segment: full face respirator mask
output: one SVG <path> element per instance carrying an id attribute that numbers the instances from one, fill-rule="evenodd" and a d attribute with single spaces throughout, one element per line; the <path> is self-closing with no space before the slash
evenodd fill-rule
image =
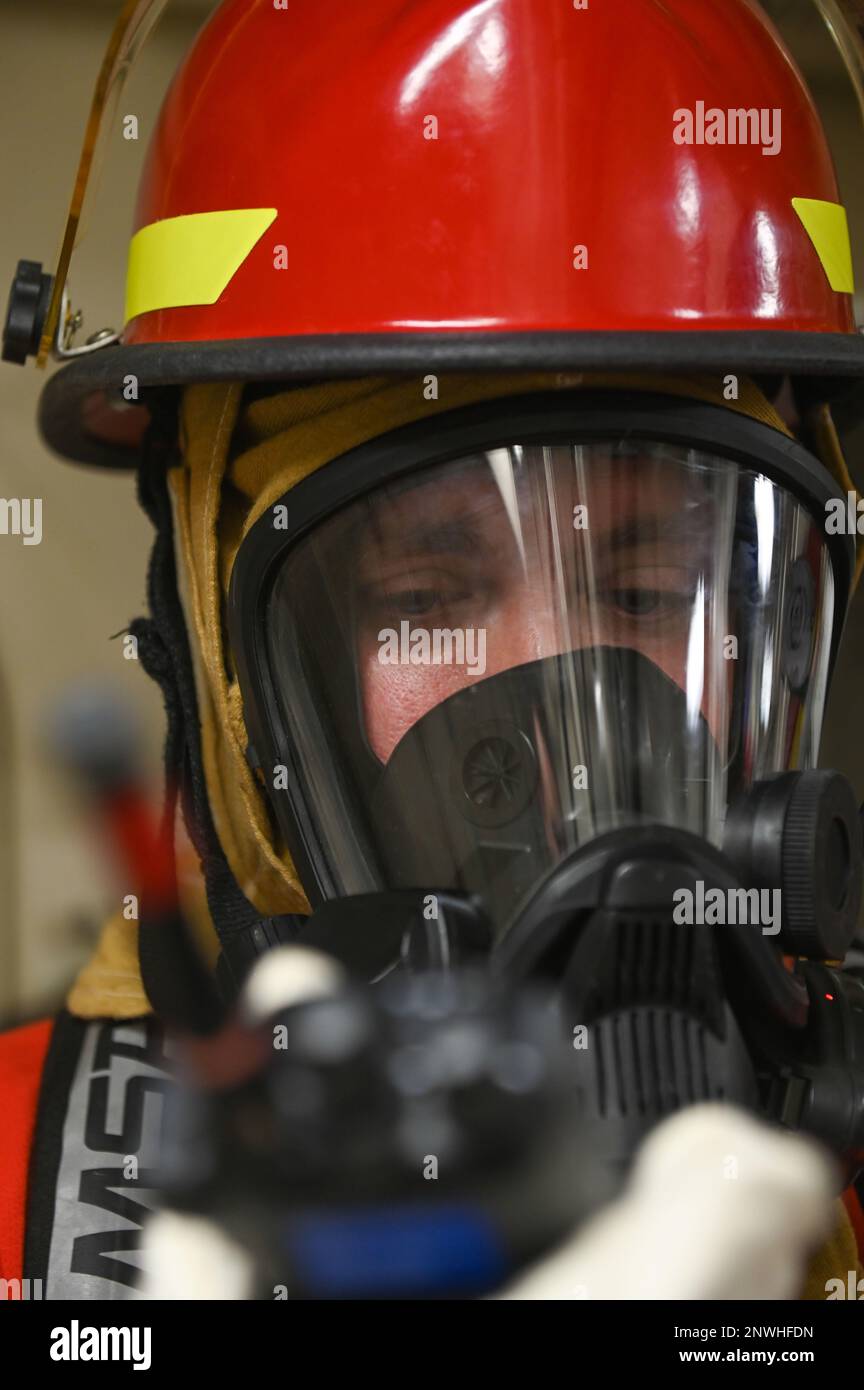
<path id="1" fill-rule="evenodd" d="M 507 980 L 551 983 L 586 1082 L 587 1111 L 613 1164 L 665 1113 L 701 1099 L 728 1098 L 822 1138 L 854 1172 L 864 1159 L 864 987 L 838 968 L 853 938 L 860 904 L 861 832 L 854 794 L 840 774 L 814 770 L 826 692 L 852 581 L 853 538 L 824 524 L 842 494 L 826 469 L 802 444 L 744 415 L 686 399 L 603 391 L 531 396 L 456 410 L 365 443 L 308 477 L 258 519 L 237 553 L 227 617 L 250 738 L 249 756 L 315 910 L 293 925 L 297 938 L 336 954 L 358 977 L 377 981 L 396 972 L 480 963 Z"/>

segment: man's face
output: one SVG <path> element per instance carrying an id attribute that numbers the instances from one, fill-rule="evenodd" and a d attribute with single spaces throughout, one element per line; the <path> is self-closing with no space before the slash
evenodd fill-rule
<path id="1" fill-rule="evenodd" d="M 466 685 L 530 661 L 583 647 L 620 646 L 642 653 L 687 692 L 689 706 L 704 715 L 716 736 L 710 667 L 717 666 L 707 634 L 706 575 L 715 538 L 713 494 L 701 473 L 655 455 L 613 457 L 595 450 L 589 460 L 567 448 L 531 449 L 531 464 L 513 470 L 504 453 L 439 470 L 435 476 L 379 494 L 373 501 L 357 563 L 355 616 L 361 691 L 367 736 L 374 753 L 385 763 L 401 738 L 426 712 Z M 479 633 L 484 634 L 485 662 L 409 664 L 382 658 L 387 633 L 406 623 L 416 630 L 474 633 L 465 650 L 477 654 Z"/>

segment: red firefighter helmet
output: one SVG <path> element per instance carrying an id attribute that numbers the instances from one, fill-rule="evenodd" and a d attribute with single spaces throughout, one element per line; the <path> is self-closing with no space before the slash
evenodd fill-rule
<path id="1" fill-rule="evenodd" d="M 48 382 L 40 412 L 44 435 L 63 454 L 96 462 L 132 462 L 139 428 L 122 395 L 130 373 L 142 391 L 192 380 L 311 378 L 395 370 L 680 368 L 816 376 L 836 382 L 864 377 L 864 346 L 854 324 L 848 230 L 825 137 L 808 91 L 772 23 L 753 0 L 618 0 L 612 5 L 526 0 L 373 0 L 278 6 L 271 0 L 226 0 L 207 23 L 171 84 L 151 145 L 137 203 L 129 261 L 126 320 L 119 342 L 69 364 Z"/>

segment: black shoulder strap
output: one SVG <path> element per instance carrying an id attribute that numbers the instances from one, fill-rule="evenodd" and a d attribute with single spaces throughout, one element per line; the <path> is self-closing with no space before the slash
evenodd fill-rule
<path id="1" fill-rule="evenodd" d="M 57 1019 L 43 1071 L 29 1174 L 23 1274 L 49 1299 L 121 1299 L 135 1297 L 139 1277 L 141 1224 L 155 1204 L 163 1104 L 172 1082 L 162 1029 L 156 1018 L 84 1021 L 64 1012 Z"/>

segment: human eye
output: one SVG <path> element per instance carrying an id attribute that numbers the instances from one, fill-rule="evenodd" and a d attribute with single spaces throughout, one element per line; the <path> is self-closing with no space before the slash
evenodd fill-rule
<path id="1" fill-rule="evenodd" d="M 365 605 L 377 623 L 380 618 L 425 617 L 432 615 L 446 616 L 469 602 L 475 595 L 474 586 L 462 577 L 445 571 L 430 571 L 423 573 L 398 574 L 383 577 L 365 587 Z"/>
<path id="2" fill-rule="evenodd" d="M 452 592 L 446 592 L 443 588 L 423 587 L 406 587 L 388 591 L 380 596 L 378 605 L 394 615 L 421 616 L 426 615 L 434 610 L 443 609 L 452 604 L 459 596 Z"/>
<path id="3" fill-rule="evenodd" d="M 699 577 L 696 571 L 680 566 L 659 567 L 651 565 L 632 568 L 613 575 L 607 582 L 604 593 L 605 602 L 619 618 L 657 624 L 689 613 L 698 594 Z"/>

